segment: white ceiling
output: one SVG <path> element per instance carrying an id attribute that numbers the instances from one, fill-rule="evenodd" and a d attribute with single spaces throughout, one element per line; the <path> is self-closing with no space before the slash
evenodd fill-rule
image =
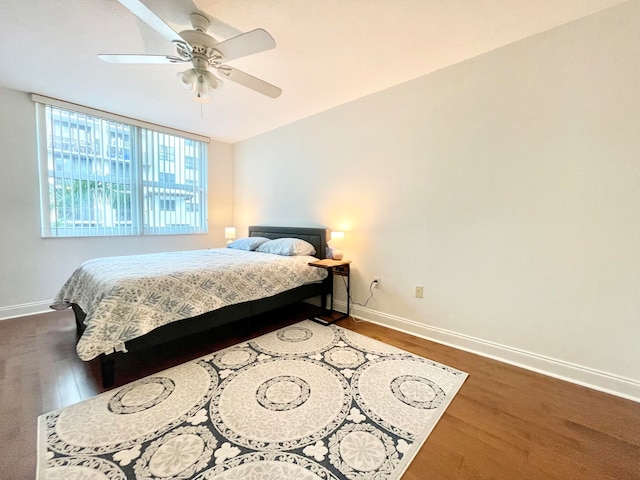
<path id="1" fill-rule="evenodd" d="M 0 0 L 0 27 L 2 42 L 0 49 L 0 86 L 41 94 L 209 136 L 227 142 L 239 141 L 422 75 L 620 3 L 624 0 L 144 0 L 147 5 L 177 31 L 189 29 L 188 13 L 198 10 L 215 19 L 209 31 L 219 41 L 262 26 L 276 39 L 277 48 L 233 61 L 228 64 L 283 88 L 282 96 L 273 100 L 229 81 L 210 103 L 202 106 L 192 100 L 190 92 L 179 87 L 174 73 L 185 69 L 185 65 L 114 65 L 98 60 L 97 53 L 135 53 L 176 54 L 171 44 L 115 0 Z"/>

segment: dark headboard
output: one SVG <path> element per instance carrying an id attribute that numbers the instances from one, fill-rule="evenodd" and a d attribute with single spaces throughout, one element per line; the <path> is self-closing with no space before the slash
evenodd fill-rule
<path id="1" fill-rule="evenodd" d="M 272 239 L 283 238 L 298 238 L 306 241 L 312 244 L 316 250 L 316 257 L 322 259 L 326 258 L 326 250 L 327 242 L 330 237 L 330 230 L 326 228 L 304 227 L 288 227 L 266 226 L 249 226 L 249 236 L 253 237 L 260 236 Z"/>

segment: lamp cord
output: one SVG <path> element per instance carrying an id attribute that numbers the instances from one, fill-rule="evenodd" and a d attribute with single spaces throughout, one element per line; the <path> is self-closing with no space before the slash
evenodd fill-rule
<path id="1" fill-rule="evenodd" d="M 363 307 L 365 307 L 374 296 L 373 285 L 376 283 L 375 280 L 370 283 L 369 290 L 370 294 L 364 303 L 357 303 L 349 293 L 348 299 L 352 305 L 357 305 Z M 347 284 L 344 276 L 341 276 L 342 280 L 345 287 L 345 291 L 347 291 Z M 353 321 L 357 323 L 363 322 L 363 320 L 359 320 L 352 316 Z"/>

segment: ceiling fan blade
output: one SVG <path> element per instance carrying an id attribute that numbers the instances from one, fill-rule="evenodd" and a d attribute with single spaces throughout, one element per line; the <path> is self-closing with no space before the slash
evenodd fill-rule
<path id="1" fill-rule="evenodd" d="M 275 41 L 271 35 L 263 29 L 259 28 L 248 32 L 228 39 L 216 44 L 214 48 L 220 52 L 223 56 L 225 61 L 227 61 L 271 49 L 276 46 Z"/>
<path id="2" fill-rule="evenodd" d="M 117 0 L 162 36 L 174 43 L 184 44 L 191 52 L 191 47 L 182 38 L 182 37 L 151 10 L 139 0 Z"/>
<path id="3" fill-rule="evenodd" d="M 276 98 L 280 96 L 282 92 L 280 88 L 266 82 L 246 73 L 232 67 L 226 65 L 217 66 L 217 71 L 225 78 L 242 85 L 267 96 L 271 98 Z"/>
<path id="4" fill-rule="evenodd" d="M 98 57 L 102 60 L 110 63 L 123 64 L 170 64 L 183 63 L 186 61 L 178 57 L 165 55 L 130 54 L 120 55 L 122 54 L 99 54 Z"/>

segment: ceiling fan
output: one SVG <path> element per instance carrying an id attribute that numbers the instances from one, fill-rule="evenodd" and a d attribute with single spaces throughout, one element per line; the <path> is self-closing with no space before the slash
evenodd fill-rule
<path id="1" fill-rule="evenodd" d="M 191 68 L 177 74 L 179 83 L 184 87 L 193 91 L 196 100 L 202 103 L 209 101 L 209 93 L 222 88 L 222 81 L 212 71 L 216 72 L 220 78 L 225 78 L 272 98 L 277 98 L 282 93 L 281 89 L 260 79 L 225 64 L 225 62 L 256 53 L 274 48 L 276 43 L 269 33 L 260 28 L 219 42 L 206 33 L 210 23 L 209 19 L 200 13 L 191 13 L 190 18 L 193 29 L 180 32 L 174 30 L 139 0 L 118 0 L 128 9 L 155 30 L 175 45 L 177 55 L 121 54 L 99 54 L 99 58 L 107 62 L 125 64 L 170 64 L 191 63 Z"/>

